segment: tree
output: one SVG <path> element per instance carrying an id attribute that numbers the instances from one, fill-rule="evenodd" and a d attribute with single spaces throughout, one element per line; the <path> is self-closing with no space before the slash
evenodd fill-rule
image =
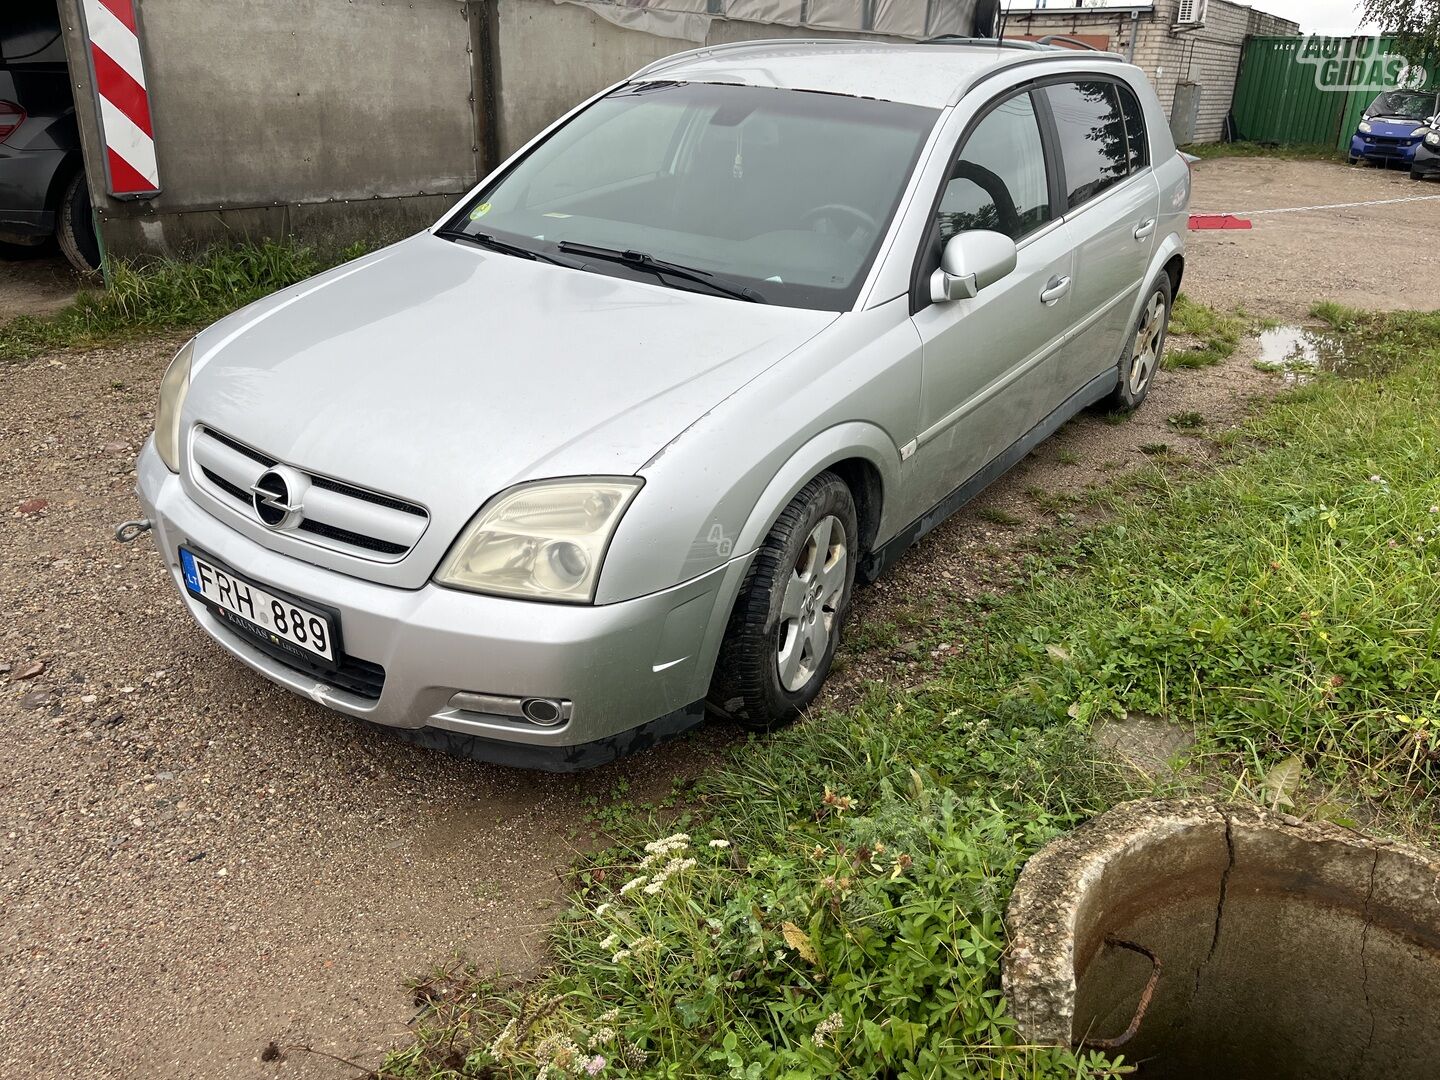
<path id="1" fill-rule="evenodd" d="M 1377 24 L 1383 33 L 1395 37 L 1399 49 L 1416 57 L 1440 57 L 1440 0 L 1358 0 L 1365 21 Z"/>

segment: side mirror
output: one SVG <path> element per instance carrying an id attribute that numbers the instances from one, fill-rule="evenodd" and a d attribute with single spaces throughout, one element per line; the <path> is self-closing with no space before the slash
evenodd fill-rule
<path id="1" fill-rule="evenodd" d="M 946 244 L 939 269 L 933 274 L 931 282 L 931 299 L 938 303 L 975 298 L 983 290 L 1010 275 L 1018 266 L 1018 250 L 1014 241 L 1003 233 L 981 230 L 958 234 Z"/>

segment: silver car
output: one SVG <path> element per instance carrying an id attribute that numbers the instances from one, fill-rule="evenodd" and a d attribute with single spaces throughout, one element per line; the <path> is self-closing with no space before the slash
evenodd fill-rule
<path id="1" fill-rule="evenodd" d="M 415 740 L 485 760 L 552 769 L 592 767 L 681 731 L 712 711 L 759 730 L 792 720 L 814 700 L 830 669 L 855 583 L 870 579 L 1085 406 L 1138 407 L 1155 379 L 1182 270 L 1190 176 L 1143 72 L 1113 55 L 987 43 L 891 44 L 794 40 L 709 48 L 660 61 L 578 107 L 523 148 L 432 229 L 263 300 L 207 328 L 181 350 L 164 377 L 155 435 L 139 459 L 139 489 L 160 550 L 192 616 L 223 648 L 263 675 L 335 711 L 404 730 Z"/>

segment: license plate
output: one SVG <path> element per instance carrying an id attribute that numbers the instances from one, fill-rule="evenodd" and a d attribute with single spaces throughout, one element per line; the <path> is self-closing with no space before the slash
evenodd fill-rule
<path id="1" fill-rule="evenodd" d="M 287 651 L 335 664 L 334 642 L 336 637 L 336 623 L 330 616 L 278 595 L 217 565 L 212 560 L 181 547 L 179 553 L 187 592 L 217 610 L 220 615 L 243 630 Z"/>

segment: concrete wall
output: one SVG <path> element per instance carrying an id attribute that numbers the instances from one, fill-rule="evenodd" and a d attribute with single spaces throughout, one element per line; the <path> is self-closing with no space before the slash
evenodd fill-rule
<path id="1" fill-rule="evenodd" d="M 904 40 L 880 34 L 845 33 L 767 23 L 715 18 L 703 44 L 620 28 L 579 5 L 548 0 L 499 0 L 497 40 L 500 146 L 504 155 L 514 151 L 570 108 L 656 59 L 702 45 L 767 38 L 870 37 L 879 40 Z"/>
<path id="2" fill-rule="evenodd" d="M 1196 142 L 1218 142 L 1224 137 L 1225 121 L 1231 107 L 1245 40 L 1252 35 L 1298 35 L 1299 24 L 1224 0 L 1209 0 L 1205 24 L 1195 27 L 1173 25 L 1180 0 L 1157 0 L 1154 11 L 1140 11 L 1137 18 L 1124 11 L 1051 11 L 1033 14 L 1011 14 L 1009 32 L 1030 36 L 1054 34 L 1109 34 L 1111 50 L 1131 57 L 1147 73 L 1168 113 L 1174 103 L 1178 84 L 1193 81 L 1201 86 L 1201 103 Z"/>
<path id="3" fill-rule="evenodd" d="M 141 0 L 138 6 L 163 194 L 148 201 L 118 201 L 106 197 L 100 169 L 88 170 L 104 241 L 112 254 L 170 253 L 217 240 L 297 233 L 340 242 L 381 231 L 397 234 L 429 222 L 473 182 L 479 165 L 482 115 L 472 106 L 477 4 L 445 0 L 225 0 Z M 99 134 L 90 108 L 90 74 L 78 33 L 78 0 L 61 0 L 88 161 L 98 161 Z"/>

